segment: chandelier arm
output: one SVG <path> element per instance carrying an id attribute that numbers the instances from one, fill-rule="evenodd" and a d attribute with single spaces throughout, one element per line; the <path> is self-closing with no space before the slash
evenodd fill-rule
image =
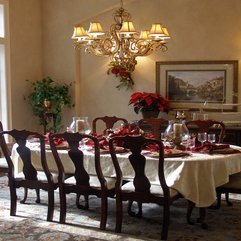
<path id="1" fill-rule="evenodd" d="M 152 53 L 153 51 L 153 45 L 152 43 L 137 39 L 136 41 L 132 42 L 132 45 L 131 43 L 130 47 L 132 54 L 133 57 L 144 56 L 146 56 Z"/>

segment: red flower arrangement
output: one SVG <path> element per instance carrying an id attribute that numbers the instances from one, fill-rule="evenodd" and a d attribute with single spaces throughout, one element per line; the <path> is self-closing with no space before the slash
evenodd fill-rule
<path id="1" fill-rule="evenodd" d="M 121 89 L 119 88 L 126 87 L 126 89 L 132 89 L 134 82 L 131 76 L 131 72 L 129 71 L 124 67 L 118 65 L 114 65 L 107 71 L 107 75 L 108 74 L 112 73 L 113 74 L 120 79 L 120 84 L 115 87 L 119 89 Z"/>
<path id="2" fill-rule="evenodd" d="M 134 108 L 134 110 L 137 114 L 141 111 L 152 111 L 156 110 L 161 112 L 165 112 L 168 113 L 169 109 L 169 100 L 155 93 L 150 93 L 142 92 L 144 93 L 138 92 L 136 92 L 132 94 L 130 98 L 129 105 L 133 104 Z"/>

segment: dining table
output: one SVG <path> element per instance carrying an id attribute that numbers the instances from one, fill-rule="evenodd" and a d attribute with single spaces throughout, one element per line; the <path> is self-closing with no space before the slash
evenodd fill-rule
<path id="1" fill-rule="evenodd" d="M 215 153 L 186 151 L 186 155 L 166 155 L 164 162 L 164 169 L 166 181 L 168 186 L 176 190 L 186 199 L 203 210 L 216 202 L 216 187 L 223 185 L 229 181 L 229 176 L 236 173 L 241 172 L 241 147 L 232 145 L 230 145 L 230 148 L 237 151 L 234 153 Z M 158 170 L 158 157 L 149 151 L 147 151 L 142 154 L 146 157 L 146 165 L 145 172 L 152 183 L 159 184 L 159 178 L 153 170 Z M 100 153 L 102 171 L 105 176 L 111 177 L 115 177 L 115 170 L 108 150 L 101 150 Z M 123 168 L 123 178 L 127 180 L 133 179 L 135 174 L 128 160 L 129 152 L 120 152 L 117 156 L 120 164 Z M 94 159 L 94 154 L 90 146 L 83 146 L 82 150 L 86 158 L 85 165 L 86 170 L 91 174 L 95 174 Z M 75 168 L 68 155 L 68 148 L 60 147 L 58 150 L 60 157 L 63 161 L 64 167 L 66 173 L 74 173 Z M 22 170 L 22 163 L 16 149 L 18 144 L 14 144 L 12 151 L 12 157 L 15 167 L 16 174 Z M 49 147 L 46 147 L 46 156 L 50 171 L 57 172 L 57 167 L 51 151 Z M 32 141 L 27 144 L 31 151 L 32 159 L 35 162 L 40 154 L 39 148 L 39 144 Z M 34 164 L 37 169 L 41 170 L 41 164 L 36 162 Z"/>

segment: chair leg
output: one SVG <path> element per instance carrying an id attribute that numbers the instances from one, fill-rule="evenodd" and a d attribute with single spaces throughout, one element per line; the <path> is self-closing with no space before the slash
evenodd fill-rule
<path id="1" fill-rule="evenodd" d="M 36 199 L 36 203 L 40 203 L 40 189 L 36 189 L 36 194 L 37 198 Z"/>
<path id="2" fill-rule="evenodd" d="M 188 205 L 186 218 L 188 223 L 192 225 L 195 223 L 192 221 L 191 222 L 191 217 L 192 211 L 195 206 L 195 203 L 192 202 L 188 200 Z"/>
<path id="3" fill-rule="evenodd" d="M 60 204 L 60 213 L 59 222 L 63 224 L 65 223 L 66 219 L 66 196 L 64 191 L 63 188 L 59 187 Z"/>
<path id="4" fill-rule="evenodd" d="M 207 229 L 208 227 L 209 226 L 205 223 L 206 209 L 205 207 L 201 207 L 203 208 L 199 208 L 199 219 L 198 217 L 197 221 L 199 224 L 200 222 L 203 229 Z"/>
<path id="5" fill-rule="evenodd" d="M 90 196 L 86 195 L 84 197 L 85 200 L 85 204 L 84 209 L 87 210 L 89 209 L 89 201 L 88 197 Z"/>
<path id="6" fill-rule="evenodd" d="M 199 218 L 197 218 L 197 222 L 200 223 L 201 223 L 202 228 L 205 229 L 207 228 L 207 224 L 205 222 L 206 208 L 199 208 Z M 192 225 L 195 223 L 192 220 L 191 222 L 191 217 L 192 211 L 195 206 L 195 203 L 194 203 L 189 200 L 188 201 L 188 208 L 186 218 L 187 218 L 187 222 Z"/>
<path id="7" fill-rule="evenodd" d="M 142 203 L 140 202 L 138 202 L 138 210 L 139 208 L 137 215 L 137 217 L 142 217 Z"/>
<path id="8" fill-rule="evenodd" d="M 169 221 L 170 213 L 170 209 L 169 204 L 167 204 L 163 206 L 163 221 L 162 225 L 161 240 L 167 240 L 168 235 Z"/>
<path id="9" fill-rule="evenodd" d="M 233 206 L 232 202 L 230 202 L 229 197 L 229 193 L 227 193 L 229 192 L 225 193 L 226 202 L 228 206 Z"/>
<path id="10" fill-rule="evenodd" d="M 24 187 L 24 198 L 19 202 L 22 204 L 24 204 L 26 202 L 28 193 L 28 188 Z"/>
<path id="11" fill-rule="evenodd" d="M 221 193 L 219 192 L 217 192 L 217 203 L 215 207 L 216 209 L 220 209 L 221 205 Z"/>
<path id="12" fill-rule="evenodd" d="M 14 216 L 16 215 L 17 203 L 17 198 L 16 189 L 11 186 L 10 187 L 10 196 L 11 200 L 10 209 L 10 216 Z"/>
<path id="13" fill-rule="evenodd" d="M 76 195 L 76 205 L 79 209 L 80 203 L 80 196 L 81 196 L 78 192 Z"/>
<path id="14" fill-rule="evenodd" d="M 128 210 L 127 210 L 129 215 L 133 217 L 142 217 L 142 203 L 140 202 L 138 202 L 138 211 L 137 213 L 132 211 L 132 207 L 133 201 L 129 201 L 128 204 Z"/>
<path id="15" fill-rule="evenodd" d="M 49 190 L 48 193 L 48 210 L 47 217 L 47 221 L 51 221 L 53 220 L 54 208 L 54 190 Z"/>
<path id="16" fill-rule="evenodd" d="M 77 208 L 85 210 L 88 210 L 89 208 L 89 202 L 88 195 L 84 195 L 85 203 L 85 205 L 80 204 L 80 198 L 81 194 L 76 194 L 76 204 Z"/>
<path id="17" fill-rule="evenodd" d="M 101 230 L 105 230 L 106 228 L 107 216 L 108 204 L 108 200 L 106 196 L 102 198 L 100 199 L 102 199 L 101 202 L 101 215 L 100 228 Z"/>
<path id="18" fill-rule="evenodd" d="M 120 197 L 116 196 L 116 225 L 115 232 L 120 233 L 121 233 L 122 225 L 123 208 L 122 203 L 122 199 L 121 201 Z"/>

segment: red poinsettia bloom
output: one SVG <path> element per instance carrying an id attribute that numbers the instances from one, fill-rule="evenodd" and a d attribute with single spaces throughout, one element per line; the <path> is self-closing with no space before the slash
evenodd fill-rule
<path id="1" fill-rule="evenodd" d="M 138 92 L 136 92 L 132 94 L 130 98 L 129 105 L 132 104 L 133 104 L 135 113 L 139 113 L 139 111 L 158 110 L 161 112 L 167 112 L 168 114 L 169 108 L 169 100 L 155 93 L 150 93 L 142 92 L 144 93 Z"/>

